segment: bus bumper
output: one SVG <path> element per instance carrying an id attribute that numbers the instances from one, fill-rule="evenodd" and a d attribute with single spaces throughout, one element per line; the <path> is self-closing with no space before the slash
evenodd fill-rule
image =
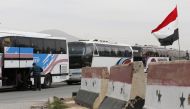
<path id="1" fill-rule="evenodd" d="M 69 79 L 66 81 L 76 82 L 80 82 L 81 80 L 81 69 L 70 69 L 69 75 Z"/>

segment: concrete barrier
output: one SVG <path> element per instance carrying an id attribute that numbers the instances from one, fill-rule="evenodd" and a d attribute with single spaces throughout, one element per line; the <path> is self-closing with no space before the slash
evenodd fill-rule
<path id="1" fill-rule="evenodd" d="M 109 79 L 107 95 L 104 100 L 100 106 L 100 109 L 121 109 L 126 106 L 126 101 L 128 101 L 130 97 L 130 92 L 132 80 L 132 72 L 133 68 L 132 64 L 128 64 L 130 65 L 124 65 L 114 66 L 110 68 L 110 75 Z"/>
<path id="2" fill-rule="evenodd" d="M 83 68 L 82 71 L 81 87 L 76 96 L 75 101 L 76 103 L 92 109 L 96 109 L 98 108 L 100 104 L 103 100 L 106 94 L 108 81 L 109 74 L 107 68 L 103 67 L 98 67 L 100 68 L 94 67 L 95 68 L 85 67 L 87 68 Z"/>
<path id="3" fill-rule="evenodd" d="M 146 96 L 145 99 L 145 108 L 148 109 L 190 109 L 190 61 L 177 61 L 175 62 L 165 62 L 155 63 L 151 63 L 148 68 Z"/>
<path id="4" fill-rule="evenodd" d="M 101 104 L 99 108 L 100 109 L 124 109 L 122 108 L 131 109 L 140 109 L 144 106 L 144 102 L 146 85 L 146 75 L 144 72 L 144 67 L 142 62 L 135 62 L 126 65 L 122 65 L 116 66 L 111 67 L 110 71 L 110 75 L 109 79 L 107 95 L 104 100 Z"/>
<path id="5" fill-rule="evenodd" d="M 147 73 L 144 73 L 144 67 L 142 62 L 134 62 L 133 67 L 133 74 L 132 83 L 130 96 L 130 100 L 127 102 L 126 109 L 142 109 L 145 103 L 145 97 L 146 89 L 147 77 Z"/>

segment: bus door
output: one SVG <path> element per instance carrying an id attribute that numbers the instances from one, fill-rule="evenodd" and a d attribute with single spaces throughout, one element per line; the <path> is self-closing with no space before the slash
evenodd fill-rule
<path id="1" fill-rule="evenodd" d="M 4 68 L 27 68 L 32 67 L 33 59 L 33 48 L 29 48 L 15 47 L 4 47 Z"/>

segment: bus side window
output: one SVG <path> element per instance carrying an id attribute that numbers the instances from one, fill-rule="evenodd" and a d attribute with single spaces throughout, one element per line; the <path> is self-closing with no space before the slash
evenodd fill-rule
<path id="1" fill-rule="evenodd" d="M 64 40 L 56 40 L 56 54 L 66 54 L 66 49 L 67 51 L 66 46 L 66 41 Z"/>
<path id="2" fill-rule="evenodd" d="M 45 53 L 55 54 L 53 53 L 55 53 L 55 40 L 48 39 L 44 39 L 44 45 Z"/>
<path id="3" fill-rule="evenodd" d="M 1 44 L 0 42 L 1 46 L 0 44 L 1 48 L 0 47 L 1 50 L 1 54 L 4 50 L 4 47 L 10 47 L 12 44 L 11 45 L 11 41 L 10 37 L 5 37 L 1 39 Z"/>
<path id="4" fill-rule="evenodd" d="M 118 57 L 124 57 L 124 56 L 125 52 L 124 54 L 125 50 L 122 46 L 119 46 L 118 49 Z"/>
<path id="5" fill-rule="evenodd" d="M 10 37 L 6 37 L 2 40 L 2 44 L 4 48 L 6 46 L 9 47 L 12 45 L 12 41 L 11 41 Z"/>
<path id="6" fill-rule="evenodd" d="M 105 56 L 104 49 L 104 47 L 100 44 L 97 45 L 98 51 L 100 56 Z"/>
<path id="7" fill-rule="evenodd" d="M 124 51 L 124 56 L 127 57 L 131 56 L 130 55 L 130 52 L 127 50 Z"/>
<path id="8" fill-rule="evenodd" d="M 20 37 L 15 36 L 15 40 L 16 44 L 15 46 L 20 47 L 31 47 L 31 42 L 30 38 L 24 37 L 22 37 L 18 36 Z"/>
<path id="9" fill-rule="evenodd" d="M 118 57 L 121 57 L 122 55 L 122 53 L 119 49 L 118 51 Z"/>
<path id="10" fill-rule="evenodd" d="M 86 55 L 88 55 L 92 56 L 93 52 L 93 45 L 91 44 L 86 44 Z"/>
<path id="11" fill-rule="evenodd" d="M 94 55 L 98 55 L 98 52 L 96 47 L 94 47 Z"/>
<path id="12" fill-rule="evenodd" d="M 106 57 L 110 57 L 111 55 L 111 47 L 110 49 L 109 45 L 106 45 L 104 49 L 105 51 L 105 55 Z"/>
<path id="13" fill-rule="evenodd" d="M 114 57 L 116 56 L 116 49 L 113 47 L 111 51 L 111 56 Z"/>
<path id="14" fill-rule="evenodd" d="M 37 38 L 31 38 L 31 46 L 34 50 L 34 53 L 40 54 L 38 53 L 44 53 L 43 46 L 43 39 Z"/>
<path id="15" fill-rule="evenodd" d="M 124 56 L 127 57 L 131 57 L 132 56 L 132 52 L 130 48 L 131 47 L 126 46 L 128 47 L 125 47 Z"/>
<path id="16" fill-rule="evenodd" d="M 66 54 L 65 48 L 64 50 L 61 46 L 59 49 L 61 50 L 55 52 L 58 54 Z M 58 48 L 57 47 L 57 49 L 58 49 Z"/>

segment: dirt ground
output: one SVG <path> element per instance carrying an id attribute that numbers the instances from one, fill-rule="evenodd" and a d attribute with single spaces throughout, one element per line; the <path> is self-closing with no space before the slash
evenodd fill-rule
<path id="1" fill-rule="evenodd" d="M 67 109 L 88 109 L 88 108 L 80 106 L 80 105 L 75 104 L 75 101 L 72 99 L 66 99 L 64 100 L 65 106 L 66 104 L 69 108 Z"/>
<path id="2" fill-rule="evenodd" d="M 67 98 L 63 100 L 63 101 L 66 106 L 68 106 L 68 108 L 66 109 L 88 109 L 88 108 L 80 106 L 80 105 L 75 104 L 75 101 L 71 98 Z M 47 109 L 47 105 L 46 107 L 47 103 L 48 102 L 46 102 L 39 104 L 40 103 L 33 104 L 30 109 Z"/>

